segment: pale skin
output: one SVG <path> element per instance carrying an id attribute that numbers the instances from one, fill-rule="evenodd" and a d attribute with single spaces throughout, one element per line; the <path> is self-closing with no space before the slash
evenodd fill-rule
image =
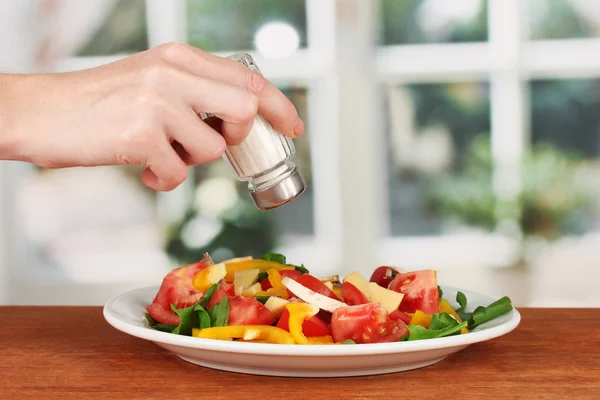
<path id="1" fill-rule="evenodd" d="M 281 134 L 294 138 L 302 135 L 304 128 L 293 104 L 266 78 L 231 60 L 215 56 L 193 47 L 177 43 L 168 43 L 104 66 L 70 73 L 21 75 L 17 74 L 0 74 L 0 159 L 28 162 L 46 168 L 138 164 L 146 167 L 141 177 L 143 183 L 156 191 L 172 191 L 188 177 L 188 166 L 210 162 L 221 157 L 227 145 L 239 144 L 248 134 L 257 113 L 263 115 Z M 202 112 L 215 114 L 221 121 L 209 125 L 198 116 Z"/>

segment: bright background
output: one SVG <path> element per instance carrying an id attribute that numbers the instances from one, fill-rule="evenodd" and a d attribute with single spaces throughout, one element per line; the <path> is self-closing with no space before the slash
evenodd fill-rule
<path id="1" fill-rule="evenodd" d="M 518 306 L 600 306 L 600 73 L 600 6 L 596 0 L 107 0 L 0 0 L 0 72 L 66 71 L 100 65 L 165 42 L 181 41 L 224 56 L 242 50 L 251 52 L 265 75 L 280 87 L 295 104 L 305 122 L 306 134 L 297 141 L 297 162 L 308 181 L 308 191 L 295 202 L 276 211 L 258 212 L 251 204 L 244 185 L 238 182 L 222 160 L 195 168 L 187 182 L 172 193 L 155 193 L 142 186 L 136 166 L 45 171 L 22 163 L 0 162 L 0 304 L 102 304 L 114 295 L 136 287 L 158 284 L 169 268 L 196 260 L 206 250 L 216 259 L 276 250 L 320 275 L 357 270 L 367 276 L 379 264 L 438 269 L 440 282 L 497 296 L 509 295 Z"/>

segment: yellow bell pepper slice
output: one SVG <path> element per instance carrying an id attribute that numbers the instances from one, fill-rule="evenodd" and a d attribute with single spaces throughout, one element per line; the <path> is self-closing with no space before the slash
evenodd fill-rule
<path id="1" fill-rule="evenodd" d="M 287 270 L 291 270 L 296 269 L 292 266 L 285 265 L 272 261 L 256 259 L 252 259 L 250 260 L 246 260 L 238 261 L 227 263 L 225 265 L 227 272 L 226 276 L 224 278 L 226 282 L 231 283 L 233 282 L 236 271 L 239 271 L 258 268 L 260 272 L 265 272 L 270 269 L 274 269 L 278 271 Z"/>
<path id="2" fill-rule="evenodd" d="M 445 312 L 449 314 L 455 318 L 459 323 L 463 322 L 459 316 L 446 299 L 442 299 L 440 302 L 440 312 Z M 465 334 L 469 332 L 468 327 L 467 329 L 466 327 L 461 330 L 461 334 Z"/>
<path id="3" fill-rule="evenodd" d="M 309 345 L 310 344 L 335 344 L 331 335 L 327 335 L 325 336 L 321 336 L 307 337 Z"/>
<path id="4" fill-rule="evenodd" d="M 278 327 L 265 325 L 236 325 L 232 326 L 228 326 L 207 328 L 203 329 L 193 328 L 192 337 L 222 340 L 242 339 L 246 341 L 255 341 L 260 340 L 266 343 L 283 344 L 295 344 L 295 340 L 290 333 Z"/>
<path id="5" fill-rule="evenodd" d="M 420 310 L 417 310 L 412 317 L 410 323 L 409 321 L 409 325 L 420 325 L 426 328 L 428 328 L 431 323 L 432 319 L 432 315 L 424 313 Z"/>
<path id="6" fill-rule="evenodd" d="M 282 283 L 281 275 L 277 269 L 272 268 L 267 271 L 269 281 L 272 287 L 264 291 L 257 292 L 252 296 L 276 296 L 285 299 L 289 299 L 289 294 L 286 288 Z"/>
<path id="7" fill-rule="evenodd" d="M 309 319 L 316 315 L 319 311 L 319 308 L 307 303 L 291 303 L 285 305 L 290 315 L 289 320 L 289 332 L 298 344 L 309 344 L 309 341 L 302 331 L 302 325 L 304 321 Z"/>

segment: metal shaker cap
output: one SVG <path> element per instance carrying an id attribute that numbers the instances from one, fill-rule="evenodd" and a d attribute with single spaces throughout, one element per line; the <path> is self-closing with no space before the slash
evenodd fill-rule
<path id="1" fill-rule="evenodd" d="M 294 169 L 292 173 L 287 177 L 273 186 L 263 190 L 255 191 L 251 191 L 250 193 L 253 200 L 258 209 L 263 210 L 273 209 L 279 207 L 292 201 L 301 195 L 306 190 L 306 183 L 304 179 L 297 169 Z"/>

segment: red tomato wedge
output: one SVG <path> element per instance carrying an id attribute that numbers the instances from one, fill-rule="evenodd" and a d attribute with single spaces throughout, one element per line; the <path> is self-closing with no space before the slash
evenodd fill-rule
<path id="1" fill-rule="evenodd" d="M 302 327 L 302 331 L 305 336 L 309 337 L 331 335 L 331 330 L 327 323 L 318 314 L 303 322 Z M 289 319 L 290 315 L 287 309 L 283 311 L 283 312 L 276 326 L 289 332 Z"/>
<path id="2" fill-rule="evenodd" d="M 350 339 L 358 344 L 371 343 L 392 342 L 400 340 L 405 334 L 409 334 L 408 328 L 404 322 L 400 320 L 393 321 L 388 315 L 387 311 L 381 305 L 374 303 L 338 308 L 334 311 L 331 324 L 333 339 L 337 342 L 341 342 L 345 340 Z"/>
<path id="3" fill-rule="evenodd" d="M 214 293 L 207 305 L 207 310 L 213 306 L 221 301 L 224 297 L 229 296 L 235 296 L 234 285 L 230 284 L 224 282 L 220 284 L 218 289 Z"/>
<path id="4" fill-rule="evenodd" d="M 318 279 L 313 276 L 309 274 L 304 274 L 295 280 L 299 283 L 312 291 L 331 298 L 336 300 L 340 300 L 339 299 L 334 292 Z"/>
<path id="5" fill-rule="evenodd" d="M 301 276 L 302 272 L 301 271 L 293 270 L 283 270 L 278 272 L 280 273 L 280 274 L 283 280 L 284 277 L 288 277 L 293 280 L 297 280 L 297 278 Z M 260 282 L 261 284 L 262 290 L 265 291 L 270 288 L 272 287 L 272 286 L 268 278 Z"/>
<path id="6" fill-rule="evenodd" d="M 254 298 L 246 298 L 242 296 L 235 296 L 228 299 L 230 309 L 229 314 L 228 325 L 271 325 L 276 321 L 276 317 L 272 314 L 270 310 Z"/>
<path id="7" fill-rule="evenodd" d="M 344 302 L 349 305 L 356 305 L 365 304 L 369 302 L 367 298 L 363 292 L 362 292 L 355 286 L 349 282 L 344 282 L 341 288 L 341 295 Z"/>
<path id="8" fill-rule="evenodd" d="M 404 322 L 404 323 L 408 325 L 410 323 L 411 319 L 408 315 L 403 312 L 399 310 L 395 310 L 395 311 L 389 314 L 390 319 L 394 320 L 400 320 Z"/>
<path id="9" fill-rule="evenodd" d="M 388 289 L 405 294 L 398 310 L 408 313 L 413 313 L 418 310 L 431 315 L 439 312 L 439 294 L 437 284 L 437 278 L 436 271 L 432 270 L 420 270 L 397 275 L 390 285 Z"/>
<path id="10" fill-rule="evenodd" d="M 196 274 L 207 267 L 204 258 L 202 261 L 177 268 L 169 272 L 163 280 L 158 292 L 153 301 L 146 309 L 146 310 L 154 320 L 164 324 L 178 325 L 180 321 L 179 317 L 171 310 L 171 304 L 175 304 L 177 309 L 188 307 L 195 304 L 202 299 L 204 293 L 197 290 L 193 285 L 193 279 Z"/>
<path id="11" fill-rule="evenodd" d="M 391 274 L 387 273 L 390 267 L 386 266 L 381 266 L 376 268 L 372 274 L 370 278 L 370 282 L 376 283 L 382 287 L 387 288 L 392 281 Z"/>

